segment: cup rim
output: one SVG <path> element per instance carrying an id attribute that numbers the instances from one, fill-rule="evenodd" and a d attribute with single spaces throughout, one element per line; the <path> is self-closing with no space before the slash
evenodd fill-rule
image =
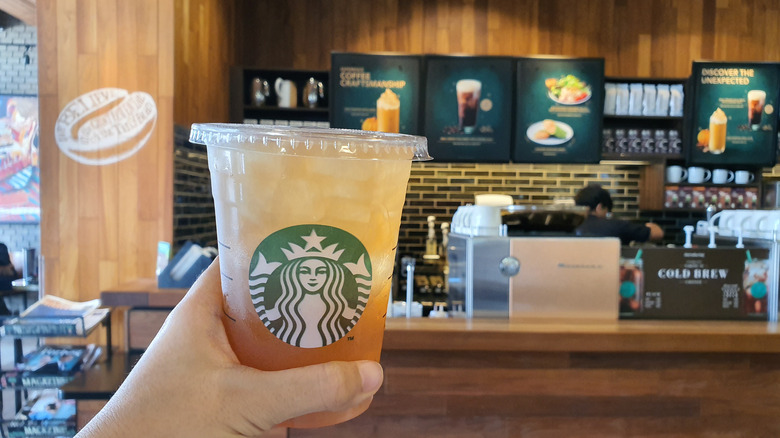
<path id="1" fill-rule="evenodd" d="M 259 152 L 294 155 L 304 155 L 306 151 L 317 149 L 330 151 L 340 158 L 364 159 L 367 154 L 370 159 L 404 159 L 409 155 L 401 156 L 404 151 L 412 150 L 413 154 L 412 161 L 426 161 L 434 159 L 428 154 L 427 137 L 404 134 L 334 128 L 308 127 L 227 123 L 194 123 L 191 127 L 189 142 L 203 145 L 245 150 L 241 145 L 250 144 L 257 145 Z M 356 158 L 355 153 L 358 148 L 368 153 Z"/>

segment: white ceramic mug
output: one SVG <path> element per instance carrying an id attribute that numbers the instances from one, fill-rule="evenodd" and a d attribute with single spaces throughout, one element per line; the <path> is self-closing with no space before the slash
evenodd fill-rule
<path id="1" fill-rule="evenodd" d="M 737 184 L 747 184 L 753 181 L 755 177 L 753 173 L 745 170 L 739 170 L 734 173 L 734 182 Z"/>
<path id="2" fill-rule="evenodd" d="M 297 88 L 294 82 L 290 80 L 285 80 L 281 78 L 277 78 L 274 85 L 277 97 L 277 106 L 285 108 L 293 108 L 297 106 Z"/>
<path id="3" fill-rule="evenodd" d="M 710 170 L 700 167 L 688 167 L 688 183 L 702 183 L 708 181 L 712 175 Z"/>
<path id="4" fill-rule="evenodd" d="M 689 171 L 680 166 L 674 165 L 672 166 L 668 166 L 666 170 L 666 176 L 667 182 L 672 183 L 678 183 L 686 179 Z"/>
<path id="5" fill-rule="evenodd" d="M 735 173 L 733 171 L 725 169 L 716 169 L 712 171 L 712 182 L 715 184 L 724 184 L 729 183 L 733 181 L 735 177 Z"/>

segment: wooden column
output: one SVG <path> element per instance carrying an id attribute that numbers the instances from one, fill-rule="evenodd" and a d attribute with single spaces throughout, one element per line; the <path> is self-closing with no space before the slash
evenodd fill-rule
<path id="1" fill-rule="evenodd" d="M 157 241 L 172 239 L 172 161 L 174 70 L 174 0 L 37 0 L 39 71 L 41 182 L 41 249 L 44 292 L 79 301 L 97 298 L 100 290 L 139 277 L 154 276 Z M 156 105 L 156 122 L 147 141 L 137 152 L 118 162 L 99 165 L 83 163 L 63 153 L 55 139 L 55 126 L 62 111 L 67 105 L 86 93 L 107 88 L 148 93 Z M 85 141 L 78 129 L 106 112 L 85 115 L 68 133 L 78 142 Z"/>

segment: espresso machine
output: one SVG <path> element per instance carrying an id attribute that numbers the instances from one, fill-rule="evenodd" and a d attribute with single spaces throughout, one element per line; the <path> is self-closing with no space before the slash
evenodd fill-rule
<path id="1" fill-rule="evenodd" d="M 523 206 L 466 205 L 459 208 L 452 219 L 448 248 L 449 272 L 449 289 L 448 308 L 452 317 L 463 316 L 470 318 L 540 318 L 618 319 L 620 240 L 612 237 L 577 237 L 573 231 L 587 218 L 587 208 L 568 205 Z"/>

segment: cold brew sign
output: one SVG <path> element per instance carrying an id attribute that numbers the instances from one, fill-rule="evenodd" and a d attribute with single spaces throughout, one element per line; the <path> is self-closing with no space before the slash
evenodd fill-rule
<path id="1" fill-rule="evenodd" d="M 426 87 L 424 132 L 428 139 L 430 153 L 438 161 L 499 162 L 508 162 L 511 137 L 511 115 L 512 62 L 510 58 L 494 57 L 441 56 L 428 56 L 426 60 Z"/>
<path id="2" fill-rule="evenodd" d="M 594 163 L 600 160 L 600 152 L 604 86 L 604 59 L 550 58 L 522 58 L 517 61 L 517 107 L 515 125 L 515 139 L 512 157 L 514 161 L 536 163 Z"/>
<path id="3" fill-rule="evenodd" d="M 669 248 L 647 248 L 640 251 L 625 249 L 622 255 L 620 275 L 620 318 L 691 319 L 767 319 L 769 302 L 776 302 L 776 297 L 770 298 L 772 293 L 771 264 L 768 249 L 703 248 L 695 249 Z"/>
<path id="4" fill-rule="evenodd" d="M 420 102 L 420 70 L 421 60 L 420 56 L 381 54 L 334 53 L 331 56 L 331 65 L 330 96 L 331 101 L 330 122 L 331 127 L 396 133 L 417 134 Z"/>
<path id="5" fill-rule="evenodd" d="M 691 164 L 745 166 L 772 166 L 776 163 L 777 125 L 777 108 L 780 75 L 778 64 L 766 63 L 726 63 L 694 62 L 692 72 L 693 108 L 688 139 L 688 158 Z"/>

